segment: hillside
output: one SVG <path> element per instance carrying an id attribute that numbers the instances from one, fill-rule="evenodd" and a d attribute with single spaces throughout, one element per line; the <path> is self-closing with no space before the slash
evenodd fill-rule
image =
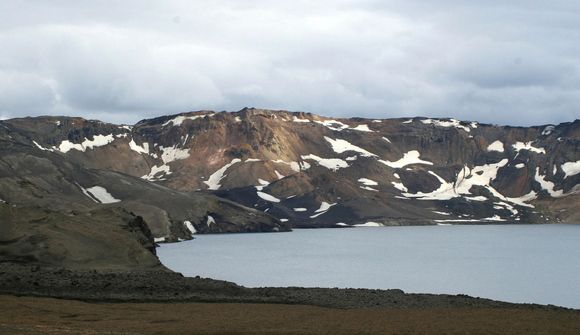
<path id="1" fill-rule="evenodd" d="M 580 218 L 580 121 L 534 127 L 508 127 L 446 119 L 411 118 L 374 120 L 357 118 L 345 119 L 322 117 L 314 114 L 246 108 L 237 112 L 199 111 L 144 120 L 132 126 L 111 124 L 71 117 L 38 117 L 0 121 L 0 199 L 16 206 L 34 205 L 62 210 L 88 210 L 101 206 L 119 206 L 144 218 L 156 238 L 173 240 L 190 238 L 192 233 L 286 230 L 290 227 L 322 227 L 447 224 L 578 222 Z"/>

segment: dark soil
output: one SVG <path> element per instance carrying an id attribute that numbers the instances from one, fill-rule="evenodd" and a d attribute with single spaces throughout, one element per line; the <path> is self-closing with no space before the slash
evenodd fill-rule
<path id="1" fill-rule="evenodd" d="M 303 334 L 498 334 L 580 334 L 580 312 L 575 311 L 517 308 L 462 307 L 430 308 L 397 308 L 379 307 L 375 308 L 339 309 L 299 305 L 265 304 L 197 303 L 101 303 L 44 298 L 0 296 L 0 334 L 20 335 L 65 334 Z"/>

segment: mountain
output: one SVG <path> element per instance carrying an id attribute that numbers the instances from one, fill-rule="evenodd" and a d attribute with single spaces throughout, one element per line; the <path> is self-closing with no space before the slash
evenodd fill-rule
<path id="1" fill-rule="evenodd" d="M 173 240 L 190 238 L 193 233 L 287 230 L 291 227 L 326 227 L 468 223 L 533 223 L 578 222 L 580 218 L 580 121 L 534 127 L 509 127 L 446 119 L 411 118 L 395 119 L 329 118 L 307 113 L 245 108 L 237 112 L 198 111 L 143 120 L 131 126 L 67 117 L 36 117 L 0 121 L 0 199 L 16 206 L 38 206 L 63 211 L 89 211 L 105 206 L 117 206 L 144 218 L 156 238 Z"/>

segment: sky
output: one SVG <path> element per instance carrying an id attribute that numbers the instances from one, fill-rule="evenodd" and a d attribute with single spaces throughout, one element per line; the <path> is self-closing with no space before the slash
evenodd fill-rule
<path id="1" fill-rule="evenodd" d="M 235 111 L 247 107 L 305 111 L 326 116 L 382 118 L 419 116 L 446 117 L 490 123 L 526 126 L 565 122 L 580 118 L 580 2 L 576 0 L 475 0 L 471 1 L 365 0 L 269 1 L 249 0 L 175 1 L 117 0 L 86 1 L 80 0 L 24 1 L 2 0 L 0 4 L 0 119 L 42 115 L 71 115 L 117 123 L 133 123 L 146 118 L 203 109 Z"/>

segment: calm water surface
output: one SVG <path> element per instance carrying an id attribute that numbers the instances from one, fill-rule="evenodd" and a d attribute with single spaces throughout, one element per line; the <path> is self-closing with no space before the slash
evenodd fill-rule
<path id="1" fill-rule="evenodd" d="M 467 226 L 446 226 L 297 230 L 290 233 L 231 234 L 225 235 L 199 235 L 192 241 L 162 245 L 157 254 L 165 265 L 188 276 L 199 276 L 232 281 L 248 287 L 273 286 L 335 287 L 376 288 L 384 289 L 398 288 L 408 292 L 463 294 L 513 302 L 530 302 L 580 308 L 580 225 L 507 225 Z"/>

